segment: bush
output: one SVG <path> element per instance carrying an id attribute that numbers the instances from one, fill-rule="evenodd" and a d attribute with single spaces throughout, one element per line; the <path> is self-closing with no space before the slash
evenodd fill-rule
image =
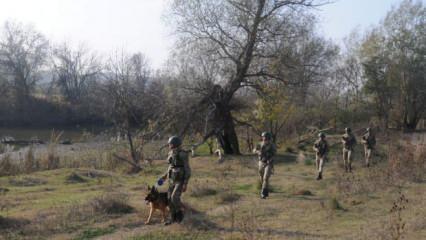
<path id="1" fill-rule="evenodd" d="M 9 154 L 5 154 L 1 157 L 0 158 L 0 176 L 6 176 L 18 174 L 19 170 L 12 162 Z"/>
<path id="2" fill-rule="evenodd" d="M 74 172 L 72 173 L 68 176 L 66 177 L 65 182 L 70 184 L 75 183 L 83 183 L 88 181 L 76 173 Z"/>
<path id="3" fill-rule="evenodd" d="M 43 185 L 47 183 L 47 181 L 43 179 L 27 177 L 22 177 L 24 178 L 13 178 L 9 180 L 9 184 L 13 185 L 14 186 L 25 187 L 29 187 L 34 186 Z"/>
<path id="4" fill-rule="evenodd" d="M 193 197 L 202 197 L 215 195 L 217 194 L 217 190 L 209 186 L 203 185 L 198 184 L 193 187 L 191 187 L 191 191 L 190 195 Z"/>
<path id="5" fill-rule="evenodd" d="M 48 146 L 47 155 L 44 160 L 43 163 L 43 167 L 48 170 L 58 169 L 60 166 L 60 159 L 57 153 L 57 151 L 56 147 L 59 141 L 62 134 L 62 132 L 60 133 L 56 133 L 52 131 L 49 144 Z"/>
<path id="6" fill-rule="evenodd" d="M 420 144 L 409 144 L 399 145 L 399 144 L 391 146 L 389 151 L 388 158 L 388 172 L 396 179 L 417 182 L 421 182 L 425 180 L 426 174 L 426 150 L 424 147 L 424 145 L 419 143 Z"/>
<path id="7" fill-rule="evenodd" d="M 89 203 L 93 211 L 93 212 L 101 214 L 126 214 L 134 212 L 134 208 L 128 204 L 129 199 L 128 195 L 121 193 L 106 193 L 101 196 L 97 197 L 96 197 L 92 200 Z"/>
<path id="8" fill-rule="evenodd" d="M 222 204 L 231 203 L 235 202 L 239 200 L 241 196 L 238 194 L 230 192 L 224 192 L 220 194 L 219 193 L 217 200 L 219 204 Z"/>
<path id="9" fill-rule="evenodd" d="M 24 158 L 24 172 L 26 173 L 30 173 L 39 170 L 39 164 L 38 160 L 35 159 L 34 154 L 33 146 L 30 146 L 27 151 Z"/>

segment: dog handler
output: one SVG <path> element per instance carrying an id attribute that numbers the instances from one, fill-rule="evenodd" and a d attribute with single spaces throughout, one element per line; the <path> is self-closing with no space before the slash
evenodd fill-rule
<path id="1" fill-rule="evenodd" d="M 180 138 L 176 136 L 171 136 L 168 141 L 170 151 L 167 158 L 169 165 L 167 172 L 160 178 L 164 180 L 168 179 L 169 181 L 168 196 L 171 219 L 165 223 L 168 225 L 176 222 L 179 223 L 183 220 L 184 216 L 182 209 L 182 205 L 180 200 L 182 192 L 186 191 L 188 182 L 191 175 L 191 171 L 189 163 L 188 153 L 181 148 L 182 142 Z"/>

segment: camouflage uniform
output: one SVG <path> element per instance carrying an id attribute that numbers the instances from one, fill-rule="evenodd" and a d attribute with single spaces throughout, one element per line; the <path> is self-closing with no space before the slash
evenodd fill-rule
<path id="1" fill-rule="evenodd" d="M 342 136 L 343 152 L 343 158 L 345 170 L 347 172 L 351 172 L 352 170 L 352 155 L 353 149 L 356 143 L 356 139 L 354 135 L 352 134 L 350 130 L 347 130 L 345 134 Z"/>
<path id="2" fill-rule="evenodd" d="M 276 151 L 276 146 L 272 143 L 269 141 L 267 142 L 262 142 L 257 152 L 259 159 L 259 164 L 258 162 L 260 180 L 262 187 L 261 194 L 263 199 L 269 195 L 269 179 L 272 173 L 273 169 L 273 156 L 275 155 Z"/>
<path id="3" fill-rule="evenodd" d="M 322 179 L 322 174 L 324 163 L 325 162 L 328 151 L 328 144 L 326 140 L 325 139 L 325 134 L 322 138 L 320 134 L 320 138 L 314 143 L 314 147 L 313 148 L 316 153 L 316 166 L 318 173 L 317 181 Z"/>
<path id="4" fill-rule="evenodd" d="M 376 140 L 374 135 L 369 128 L 367 131 L 362 138 L 362 143 L 364 144 L 365 162 L 366 166 L 369 167 L 370 165 L 370 161 L 372 153 L 372 149 L 373 150 L 376 143 Z"/>
<path id="5" fill-rule="evenodd" d="M 163 176 L 164 179 L 168 178 L 169 182 L 168 195 L 170 212 L 171 214 L 171 222 L 178 222 L 182 221 L 183 217 L 182 206 L 180 198 L 183 191 L 184 186 L 188 184 L 189 179 L 191 175 L 191 170 L 189 164 L 189 160 L 188 153 L 180 148 L 175 148 L 170 151 L 167 158 L 169 165 L 167 172 Z"/>

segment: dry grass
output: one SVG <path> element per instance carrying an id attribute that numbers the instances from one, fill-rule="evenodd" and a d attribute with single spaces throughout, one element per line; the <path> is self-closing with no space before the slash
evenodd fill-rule
<path id="1" fill-rule="evenodd" d="M 111 193 L 106 193 L 102 195 L 91 200 L 89 203 L 93 212 L 100 214 L 126 214 L 134 212 L 134 208 L 128 204 L 129 198 L 127 194 L 117 192 L 113 192 Z"/>
<path id="2" fill-rule="evenodd" d="M 7 176 L 17 174 L 19 171 L 18 166 L 12 163 L 12 161 L 9 154 L 8 155 L 7 153 L 1 156 L 0 157 L 0 176 Z"/>
<path id="3" fill-rule="evenodd" d="M 141 186 L 152 184 L 167 167 L 166 161 L 155 161 L 146 169 L 138 175 L 129 176 L 92 169 L 62 169 L 36 172 L 20 177 L 0 177 L 0 185 L 10 190 L 1 196 L 1 203 L 5 203 L 5 209 L 0 212 L 6 219 L 27 219 L 31 224 L 23 225 L 19 228 L 0 229 L 0 235 L 7 233 L 11 238 L 24 239 L 36 236 L 40 239 L 53 238 L 71 239 L 81 236 L 107 234 L 103 239 L 168 239 L 167 234 L 178 239 L 399 239 L 425 239 L 424 216 L 426 212 L 423 200 L 426 196 L 426 183 L 407 176 L 405 166 L 383 161 L 370 168 L 361 168 L 362 161 L 356 157 L 354 164 L 356 168 L 354 174 L 344 174 L 337 161 L 326 162 L 323 181 L 315 181 L 315 166 L 305 166 L 304 161 L 279 161 L 275 166 L 275 173 L 271 178 L 271 184 L 275 189 L 267 200 L 260 200 L 256 185 L 258 178 L 255 162 L 251 157 L 243 157 L 230 157 L 220 165 L 211 157 L 199 157 L 191 159 L 192 175 L 187 192 L 183 194 L 182 199 L 187 209 L 183 226 L 164 227 L 160 224 L 144 225 L 148 209 L 143 200 L 144 194 L 141 190 Z M 87 181 L 83 184 L 65 184 L 65 178 L 74 174 Z M 36 184 L 25 187 L 32 179 L 45 180 L 44 184 Z M 408 202 L 400 201 L 399 188 Z M 153 223 L 160 222 L 160 215 L 154 215 Z M 421 156 L 421 152 L 412 155 L 414 160 Z M 115 225 L 113 231 L 106 231 L 111 225 Z M 402 153 L 397 159 L 403 161 Z M 395 180 L 397 175 L 404 180 Z M 116 192 L 117 188 L 124 193 Z"/>

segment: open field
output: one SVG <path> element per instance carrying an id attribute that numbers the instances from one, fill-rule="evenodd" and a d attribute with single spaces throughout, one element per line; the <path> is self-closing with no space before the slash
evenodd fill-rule
<path id="1" fill-rule="evenodd" d="M 204 155 L 190 159 L 193 172 L 188 191 L 183 195 L 183 201 L 188 208 L 184 224 L 164 227 L 160 222 L 160 214 L 156 213 L 150 225 L 144 225 L 148 212 L 148 206 L 143 202 L 147 184 L 152 184 L 166 168 L 166 161 L 155 161 L 138 175 L 126 175 L 118 173 L 84 168 L 43 171 L 26 175 L 1 177 L 0 230 L 2 239 L 274 239 L 402 239 L 392 237 L 399 233 L 406 239 L 426 239 L 426 184 L 424 180 L 408 181 L 384 176 L 389 166 L 386 162 L 381 161 L 369 169 L 362 167 L 359 153 L 355 162 L 354 174 L 343 174 L 337 153 L 336 147 L 325 167 L 324 180 L 316 182 L 312 155 L 282 153 L 277 157 L 274 174 L 271 183 L 273 192 L 268 200 L 259 199 L 255 156 L 228 157 L 223 164 L 218 164 L 214 158 Z M 391 210 L 395 203 L 400 210 Z M 381 152 L 375 159 L 384 158 Z"/>

